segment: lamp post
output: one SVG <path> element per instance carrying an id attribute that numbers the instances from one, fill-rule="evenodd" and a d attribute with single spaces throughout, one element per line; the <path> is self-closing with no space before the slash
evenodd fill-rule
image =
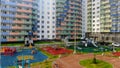
<path id="1" fill-rule="evenodd" d="M 74 54 L 76 54 L 76 22 L 74 20 L 75 24 L 75 28 L 74 39 Z M 76 19 L 76 18 L 75 17 L 75 19 Z"/>

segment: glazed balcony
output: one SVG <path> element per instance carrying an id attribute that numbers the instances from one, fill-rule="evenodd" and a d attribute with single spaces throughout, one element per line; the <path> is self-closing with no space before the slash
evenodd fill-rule
<path id="1" fill-rule="evenodd" d="M 102 4 L 108 4 L 110 2 L 108 1 L 102 1 L 101 5 Z"/>
<path id="2" fill-rule="evenodd" d="M 59 28 L 61 27 L 57 28 L 55 29 L 57 30 L 63 30 L 63 28 Z"/>
<path id="3" fill-rule="evenodd" d="M 1 23 L 13 23 L 13 21 L 11 20 L 3 20 L 2 18 Z"/>
<path id="4" fill-rule="evenodd" d="M 11 29 L 11 27 L 9 26 L 1 26 L 1 29 Z"/>
<path id="5" fill-rule="evenodd" d="M 22 0 L 24 1 L 33 2 L 33 0 Z"/>
<path id="6" fill-rule="evenodd" d="M 28 10 L 18 9 L 17 12 L 21 12 L 28 13 L 32 13 L 32 10 Z"/>
<path id="7" fill-rule="evenodd" d="M 23 21 L 15 20 L 12 22 L 19 24 L 23 24 L 24 22 Z"/>
<path id="8" fill-rule="evenodd" d="M 10 35 L 19 35 L 21 33 L 17 32 L 10 32 Z"/>
<path id="9" fill-rule="evenodd" d="M 12 29 L 22 29 L 22 27 L 16 26 L 12 26 Z"/>
<path id="10" fill-rule="evenodd" d="M 30 5 L 26 4 L 16 4 L 19 6 L 24 7 L 28 7 L 32 8 L 32 7 L 31 3 Z"/>
<path id="11" fill-rule="evenodd" d="M 1 35 L 9 35 L 9 32 L 1 32 Z"/>
<path id="12" fill-rule="evenodd" d="M 16 15 L 12 14 L 7 14 L 1 13 L 1 17 L 14 17 Z"/>
<path id="13" fill-rule="evenodd" d="M 1 7 L 0 9 L 2 10 L 9 11 L 16 12 L 16 9 L 12 8 L 7 8 Z"/>
<path id="14" fill-rule="evenodd" d="M 10 42 L 14 41 L 17 41 L 17 39 L 9 38 L 8 37 L 7 41 L 12 41 Z"/>
<path id="15" fill-rule="evenodd" d="M 61 26 L 66 26 L 66 23 L 61 23 Z"/>
<path id="16" fill-rule="evenodd" d="M 20 15 L 16 14 L 15 17 L 20 18 L 29 18 L 29 16 L 24 15 Z"/>

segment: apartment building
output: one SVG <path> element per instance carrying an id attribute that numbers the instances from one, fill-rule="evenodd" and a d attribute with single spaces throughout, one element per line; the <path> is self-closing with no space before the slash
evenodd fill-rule
<path id="1" fill-rule="evenodd" d="M 36 31 L 36 23 L 38 23 L 38 14 L 37 16 L 38 10 L 37 11 L 38 5 L 37 3 L 39 2 L 36 0 L 1 0 L 0 3 L 1 4 L 0 9 L 1 13 L 0 15 L 1 19 L 0 24 L 1 22 L 1 39 L 0 37 L 1 42 L 11 42 L 18 41 L 22 41 L 24 40 L 24 36 L 27 35 L 32 34 L 34 40 L 36 40 L 37 36 L 36 35 L 35 29 Z"/>
<path id="2" fill-rule="evenodd" d="M 111 42 L 115 41 L 116 37 L 118 39 L 120 39 L 118 36 L 120 36 L 119 27 L 118 28 L 119 24 L 119 20 L 118 22 L 119 18 L 118 15 L 119 15 L 118 11 L 119 7 L 118 8 L 119 4 L 119 1 L 117 0 L 88 0 L 88 13 L 87 17 L 88 15 L 87 26 L 87 37 L 94 38 L 94 40 L 98 41 L 102 41 Z"/>
<path id="3" fill-rule="evenodd" d="M 82 37 L 85 38 L 85 35 L 87 31 L 87 0 L 82 0 Z"/>
<path id="4" fill-rule="evenodd" d="M 79 39 L 82 35 L 82 1 L 80 0 L 56 0 L 56 39 L 61 39 L 67 37 L 69 37 L 69 39 Z"/>
<path id="5" fill-rule="evenodd" d="M 56 0 L 39 0 L 39 12 L 40 10 L 39 14 L 40 16 L 39 21 L 41 21 L 37 24 L 38 26 L 38 30 L 37 28 L 38 34 L 38 40 L 53 39 L 57 38 L 56 37 Z"/>

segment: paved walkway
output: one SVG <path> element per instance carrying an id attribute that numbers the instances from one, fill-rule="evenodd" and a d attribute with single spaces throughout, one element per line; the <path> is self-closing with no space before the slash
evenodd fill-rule
<path id="1" fill-rule="evenodd" d="M 54 62 L 53 68 L 82 68 L 84 67 L 79 64 L 79 61 L 86 59 L 93 58 L 93 54 L 82 54 L 80 55 L 72 55 L 58 59 Z M 120 59 L 118 58 L 109 57 L 107 56 L 97 55 L 96 57 L 97 59 L 105 61 L 111 63 L 113 66 L 113 68 L 120 68 Z M 56 64 L 58 65 L 55 65 Z"/>

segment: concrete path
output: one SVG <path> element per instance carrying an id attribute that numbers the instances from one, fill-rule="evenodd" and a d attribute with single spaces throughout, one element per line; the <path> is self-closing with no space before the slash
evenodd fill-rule
<path id="1" fill-rule="evenodd" d="M 82 54 L 80 55 L 72 55 L 65 57 L 57 59 L 53 65 L 53 68 L 85 68 L 79 64 L 79 61 L 86 59 L 89 59 L 94 57 L 94 55 L 92 54 Z M 119 58 L 107 57 L 109 56 L 96 55 L 96 57 L 97 59 L 105 61 L 112 64 L 113 66 L 113 68 L 120 68 L 120 59 Z"/>

